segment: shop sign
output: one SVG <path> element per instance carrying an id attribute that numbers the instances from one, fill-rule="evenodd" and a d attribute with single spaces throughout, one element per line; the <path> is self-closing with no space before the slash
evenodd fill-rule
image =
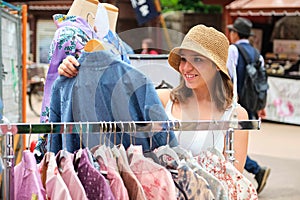
<path id="1" fill-rule="evenodd" d="M 151 20 L 160 15 L 160 14 L 157 10 L 153 1 L 154 0 L 131 0 L 132 7 L 136 10 L 135 11 L 137 19 L 139 25 L 141 25 Z"/>
<path id="2" fill-rule="evenodd" d="M 274 77 L 269 77 L 268 80 L 269 86 L 267 102 L 266 109 L 267 115 L 266 119 L 270 120 L 275 121 L 294 124 L 300 124 L 300 80 L 282 78 Z"/>
<path id="3" fill-rule="evenodd" d="M 273 43 L 273 52 L 275 53 L 279 53 L 296 54 L 300 54 L 300 40 L 281 40 L 276 39 Z"/>

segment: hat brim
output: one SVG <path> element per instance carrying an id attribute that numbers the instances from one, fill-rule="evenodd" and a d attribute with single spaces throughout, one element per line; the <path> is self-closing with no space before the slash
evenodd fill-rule
<path id="1" fill-rule="evenodd" d="M 190 50 L 200 54 L 208 58 L 209 59 L 211 59 L 211 57 L 209 53 L 202 47 L 198 44 L 197 44 L 193 41 L 186 41 L 179 47 L 177 47 L 171 50 L 168 59 L 168 61 L 170 65 L 171 66 L 176 70 L 179 72 L 179 67 L 181 60 L 180 51 L 183 50 Z"/>
<path id="2" fill-rule="evenodd" d="M 180 51 L 183 50 L 190 50 L 196 52 L 205 57 L 211 60 L 211 56 L 204 48 L 199 46 L 199 44 L 194 46 L 193 44 L 196 44 L 193 42 L 185 42 L 185 43 L 180 46 L 180 47 L 173 48 L 170 52 L 168 57 L 168 61 L 169 65 L 179 72 L 179 67 L 181 60 Z M 221 71 L 230 79 L 230 77 L 228 73 L 228 71 L 224 70 L 223 67 L 218 66 L 217 62 L 216 64 Z M 224 62 L 224 66 L 226 67 L 225 64 Z"/>
<path id="3" fill-rule="evenodd" d="M 231 25 L 227 25 L 227 28 L 230 30 L 234 30 L 232 31 L 238 32 L 237 29 L 234 28 L 233 24 L 229 24 Z"/>
<path id="4" fill-rule="evenodd" d="M 229 24 L 231 25 L 227 25 L 227 28 L 230 30 L 232 30 L 239 33 L 250 36 L 255 36 L 254 32 L 251 31 L 250 34 L 247 34 L 239 31 L 235 28 L 234 28 L 233 24 Z"/>

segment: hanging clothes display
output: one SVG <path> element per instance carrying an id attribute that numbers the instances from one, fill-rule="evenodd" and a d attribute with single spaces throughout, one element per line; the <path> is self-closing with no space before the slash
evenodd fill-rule
<path id="1" fill-rule="evenodd" d="M 223 154 L 213 147 L 201 152 L 198 156 L 193 157 L 191 153 L 183 148 L 178 146 L 171 148 L 168 144 L 153 150 L 154 154 L 158 157 L 159 162 L 155 162 L 144 154 L 140 145 L 135 145 L 131 143 L 127 150 L 121 145 L 110 147 L 105 145 L 105 140 L 100 140 L 98 145 L 89 150 L 88 148 L 80 149 L 73 154 L 63 150 L 59 151 L 56 156 L 51 152 L 47 152 L 43 158 L 41 163 L 37 165 L 34 161 L 33 153 L 27 150 L 23 152 L 23 161 L 11 170 L 15 170 L 15 191 L 14 195 L 21 199 L 28 197 L 22 197 L 20 193 L 25 183 L 27 188 L 24 194 L 39 199 L 122 199 L 191 199 L 193 198 L 201 200 L 218 199 L 230 199 L 257 200 L 257 194 L 253 184 L 236 169 L 233 164 L 224 159 Z M 58 129 L 63 135 L 74 132 L 74 125 L 77 124 L 82 128 L 81 122 L 71 124 L 51 125 L 51 130 L 45 128 L 44 132 L 58 133 Z M 1 124 L 1 131 L 5 133 L 23 125 L 14 126 L 6 125 L 3 129 Z M 191 130 L 191 126 L 178 127 L 172 124 L 173 128 L 185 131 Z M 40 127 L 36 130 L 35 125 L 26 126 L 30 132 L 42 131 Z M 104 127 L 98 134 L 106 134 L 109 130 Z M 203 130 L 200 125 L 194 129 Z M 31 167 L 25 167 L 28 170 L 22 170 L 24 165 Z M 120 133 L 127 132 L 124 127 Z M 171 152 L 171 150 L 177 154 L 175 157 Z M 27 132 L 23 128 L 20 132 Z M 88 133 L 94 134 L 92 129 Z M 164 123 L 160 122 L 162 127 L 164 127 Z M 81 130 L 78 133 L 80 134 L 85 131 Z M 159 151 L 166 150 L 163 154 Z M 98 124 L 103 125 L 105 121 Z M 85 127 L 90 123 L 85 123 Z M 167 127 L 169 131 L 172 127 Z M 115 127 L 117 123 L 113 123 Z M 31 178 L 34 174 L 35 178 Z M 112 123 L 107 122 L 108 125 Z M 195 122 L 188 122 L 191 124 Z"/>
<path id="2" fill-rule="evenodd" d="M 123 61 L 117 56 L 109 50 L 102 50 L 89 53 L 84 51 L 78 60 L 80 64 L 78 75 L 74 78 L 59 77 L 55 82 L 52 89 L 52 94 L 50 110 L 50 122 L 56 122 L 89 121 L 152 121 L 169 120 L 158 97 L 152 82 L 143 74 L 139 71 Z M 79 148 L 79 140 L 77 134 L 67 134 L 66 149 L 71 152 Z M 149 139 L 146 134 L 141 132 L 136 134 L 135 139 L 135 144 L 139 144 L 143 146 L 143 151 L 150 150 Z M 155 134 L 152 138 L 152 149 L 166 144 L 167 138 L 163 132 Z M 52 138 L 47 140 L 52 142 L 50 151 L 57 153 L 62 147 L 62 140 L 61 135 L 51 135 Z M 99 140 L 92 134 L 88 135 L 89 146 L 95 146 Z M 130 144 L 130 136 L 127 134 L 123 134 L 123 139 L 122 143 L 126 149 Z M 173 132 L 171 132 L 170 137 L 171 145 L 177 145 Z M 117 133 L 116 144 L 120 144 L 121 134 Z M 113 137 L 111 143 L 114 144 Z"/>

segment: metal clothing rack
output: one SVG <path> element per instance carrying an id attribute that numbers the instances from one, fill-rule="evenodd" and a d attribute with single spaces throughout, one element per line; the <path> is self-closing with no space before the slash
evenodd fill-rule
<path id="1" fill-rule="evenodd" d="M 256 120 L 232 120 L 226 121 L 208 120 L 186 121 L 130 121 L 108 122 L 71 122 L 49 123 L 7 123 L 0 124 L 0 135 L 4 136 L 4 152 L 3 156 L 5 168 L 4 172 L 2 189 L 3 193 L 2 199 L 10 200 L 14 199 L 14 192 L 12 171 L 14 166 L 13 134 L 38 134 L 42 133 L 55 134 L 79 133 L 79 128 L 85 130 L 85 133 L 97 134 L 114 132 L 125 133 L 134 135 L 139 132 L 148 132 L 150 138 L 154 132 L 163 131 L 169 132 L 170 131 L 186 131 L 221 130 L 226 130 L 226 148 L 225 152 L 227 156 L 227 160 L 232 163 L 235 162 L 233 144 L 234 130 L 259 130 L 261 126 L 261 119 Z"/>

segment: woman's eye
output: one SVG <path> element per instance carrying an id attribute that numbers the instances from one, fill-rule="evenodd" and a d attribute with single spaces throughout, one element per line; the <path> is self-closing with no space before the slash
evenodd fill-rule
<path id="1" fill-rule="evenodd" d="M 181 57 L 181 62 L 186 62 L 186 58 L 185 57 Z"/>
<path id="2" fill-rule="evenodd" d="M 194 62 L 201 62 L 203 60 L 199 57 L 194 57 Z"/>

